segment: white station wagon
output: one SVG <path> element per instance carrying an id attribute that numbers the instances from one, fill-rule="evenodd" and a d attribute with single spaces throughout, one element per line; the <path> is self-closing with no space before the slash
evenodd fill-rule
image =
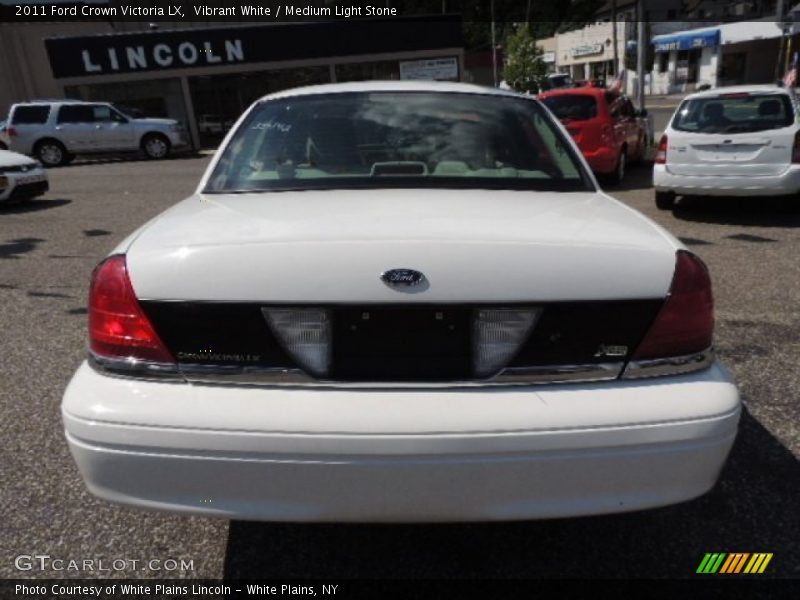
<path id="1" fill-rule="evenodd" d="M 454 83 L 372 82 L 320 86 L 279 92 L 254 103 L 228 135 L 194 194 L 129 236 L 94 270 L 89 299 L 89 355 L 65 391 L 62 410 L 68 445 L 91 492 L 105 499 L 139 507 L 245 519 L 288 521 L 443 521 L 528 519 L 629 511 L 685 501 L 713 487 L 736 435 L 741 405 L 736 386 L 712 353 L 713 305 L 709 275 L 702 262 L 659 226 L 602 192 L 566 131 L 537 100 L 507 92 Z"/>
<path id="2" fill-rule="evenodd" d="M 668 210 L 674 206 L 676 195 L 760 196 L 796 195 L 800 190 L 800 125 L 798 117 L 798 100 L 793 90 L 773 85 L 749 85 L 710 90 L 687 96 L 677 109 L 660 141 L 654 164 L 655 201 L 658 208 Z"/>

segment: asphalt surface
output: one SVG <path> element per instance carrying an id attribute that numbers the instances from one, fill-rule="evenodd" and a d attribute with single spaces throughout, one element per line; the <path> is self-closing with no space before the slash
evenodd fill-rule
<path id="1" fill-rule="evenodd" d="M 774 557 L 765 576 L 796 577 L 800 576 L 800 412 L 798 401 L 800 386 L 800 207 L 761 199 L 696 200 L 680 203 L 674 214 L 655 210 L 647 166 L 631 171 L 624 185 L 607 191 L 658 221 L 698 253 L 711 267 L 717 302 L 717 350 L 739 382 L 746 407 L 738 440 L 715 490 L 696 500 L 669 508 L 612 516 L 519 523 L 451 525 L 282 525 L 226 521 L 136 511 L 97 500 L 86 491 L 64 443 L 59 412 L 60 395 L 84 355 L 87 287 L 92 267 L 132 230 L 192 191 L 208 161 L 208 157 L 155 161 L 105 161 L 50 170 L 52 192 L 28 205 L 0 209 L 0 438 L 3 442 L 0 499 L 0 577 L 88 576 L 92 572 L 18 571 L 13 564 L 18 555 L 43 554 L 62 559 L 192 560 L 194 569 L 183 571 L 122 570 L 94 574 L 127 577 L 653 577 L 692 577 L 705 552 L 774 552 Z"/>

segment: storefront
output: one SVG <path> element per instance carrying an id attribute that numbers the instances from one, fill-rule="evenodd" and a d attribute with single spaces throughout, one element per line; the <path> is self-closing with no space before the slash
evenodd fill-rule
<path id="1" fill-rule="evenodd" d="M 618 69 L 614 68 L 613 26 L 612 22 L 602 22 L 589 25 L 581 29 L 557 34 L 556 38 L 555 61 L 559 72 L 568 73 L 574 80 L 609 79 L 622 67 L 625 53 L 625 44 L 630 30 L 629 22 L 621 21 L 616 23 L 617 31 L 617 51 Z"/>
<path id="2" fill-rule="evenodd" d="M 656 36 L 652 40 L 655 52 L 651 93 L 658 94 L 683 93 L 694 90 L 728 85 L 769 83 L 774 81 L 774 66 L 778 56 L 781 30 L 776 22 L 768 21 L 730 23 L 711 28 L 704 28 Z"/>
<path id="3" fill-rule="evenodd" d="M 351 21 L 160 31 L 48 38 L 45 43 L 53 75 L 67 97 L 114 102 L 146 115 L 175 118 L 187 124 L 196 147 L 213 145 L 252 102 L 265 94 L 301 85 L 373 79 L 422 79 L 461 80 L 463 72 L 463 49 L 460 18 L 450 17 L 436 20 L 413 18 L 388 21 Z"/>

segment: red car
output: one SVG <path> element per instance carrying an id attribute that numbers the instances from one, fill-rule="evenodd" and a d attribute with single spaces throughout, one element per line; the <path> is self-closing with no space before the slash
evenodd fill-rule
<path id="1" fill-rule="evenodd" d="M 539 94 L 539 99 L 560 119 L 574 139 L 594 172 L 598 174 L 607 175 L 616 183 L 623 179 L 627 164 L 641 161 L 645 156 L 648 143 L 646 126 L 643 118 L 647 113 L 637 111 L 627 96 L 596 87 L 583 87 L 555 90 Z"/>

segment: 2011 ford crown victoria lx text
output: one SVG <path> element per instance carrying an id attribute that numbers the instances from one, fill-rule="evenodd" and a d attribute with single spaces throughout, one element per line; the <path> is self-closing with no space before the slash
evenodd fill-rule
<path id="1" fill-rule="evenodd" d="M 89 300 L 90 352 L 65 391 L 62 410 L 69 447 L 90 490 L 102 498 L 134 506 L 246 519 L 301 521 L 444 521 L 542 518 L 615 512 L 659 506 L 694 498 L 713 487 L 735 437 L 740 410 L 737 388 L 712 353 L 713 310 L 709 276 L 703 263 L 663 229 L 602 192 L 566 131 L 536 99 L 462 84 L 410 82 L 371 82 L 312 87 L 276 93 L 255 103 L 230 132 L 195 193 L 125 239 L 94 271 Z"/>

